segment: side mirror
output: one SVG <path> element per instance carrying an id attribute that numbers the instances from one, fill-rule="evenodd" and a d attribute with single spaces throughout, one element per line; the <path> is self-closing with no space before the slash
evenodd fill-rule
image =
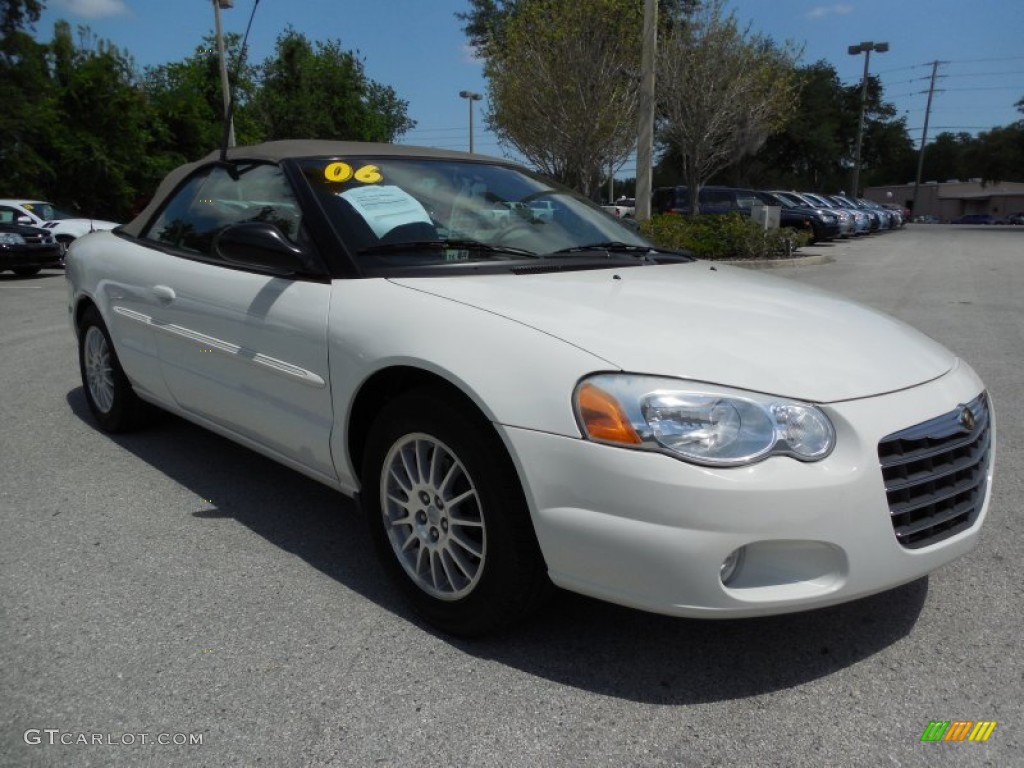
<path id="1" fill-rule="evenodd" d="M 21 214 L 16 217 L 15 222 L 22 225 L 33 225 L 34 221 L 31 217 Z"/>
<path id="2" fill-rule="evenodd" d="M 303 249 L 289 240 L 275 225 L 267 222 L 243 222 L 226 227 L 214 237 L 213 247 L 214 253 L 227 262 L 261 270 L 280 275 L 289 275 L 306 270 L 306 255 Z"/>

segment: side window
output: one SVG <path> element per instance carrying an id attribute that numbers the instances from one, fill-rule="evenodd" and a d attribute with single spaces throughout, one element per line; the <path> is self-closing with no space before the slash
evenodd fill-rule
<path id="1" fill-rule="evenodd" d="M 143 238 L 214 259 L 213 242 L 216 235 L 227 226 L 238 223 L 260 221 L 272 223 L 294 242 L 300 239 L 301 217 L 297 201 L 287 180 L 277 166 L 261 164 L 237 166 L 237 179 L 224 167 L 212 166 L 196 173 L 172 196 L 164 208 L 143 233 Z"/>
<path id="2" fill-rule="evenodd" d="M 17 212 L 12 208 L 4 206 L 0 206 L 0 223 L 14 223 L 16 220 Z"/>

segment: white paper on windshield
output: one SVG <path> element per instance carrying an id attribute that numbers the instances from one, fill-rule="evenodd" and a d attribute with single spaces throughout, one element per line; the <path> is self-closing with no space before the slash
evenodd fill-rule
<path id="1" fill-rule="evenodd" d="M 420 222 L 430 224 L 431 220 L 428 213 L 418 201 L 399 187 L 386 185 L 374 185 L 350 189 L 340 194 L 364 219 L 379 239 L 395 228 L 401 225 Z"/>

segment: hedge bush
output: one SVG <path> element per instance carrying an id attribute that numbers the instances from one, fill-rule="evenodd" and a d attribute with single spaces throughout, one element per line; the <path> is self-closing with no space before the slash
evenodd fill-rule
<path id="1" fill-rule="evenodd" d="M 737 213 L 718 215 L 683 216 L 676 214 L 656 214 L 648 221 L 641 223 L 641 232 L 653 242 L 662 247 L 687 250 L 697 257 L 705 259 L 773 259 L 786 257 L 799 248 L 809 243 L 810 233 L 788 228 L 776 230 L 766 230 L 748 217 Z"/>

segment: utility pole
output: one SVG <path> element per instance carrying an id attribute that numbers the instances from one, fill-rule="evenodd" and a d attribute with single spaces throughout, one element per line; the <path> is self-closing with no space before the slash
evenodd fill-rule
<path id="1" fill-rule="evenodd" d="M 651 203 L 653 180 L 653 138 L 655 103 L 655 74 L 657 31 L 657 0 L 645 0 L 644 7 L 639 118 L 637 156 L 637 182 L 635 202 L 635 216 L 637 221 L 645 221 L 651 218 Z"/>
<path id="2" fill-rule="evenodd" d="M 920 214 L 917 206 L 919 189 L 923 171 L 923 163 L 931 108 L 938 66 L 944 62 L 937 60 L 932 62 L 932 70 L 928 92 L 928 96 L 920 146 L 913 196 L 912 217 Z"/>
<path id="3" fill-rule="evenodd" d="M 220 13 L 220 9 L 229 9 L 233 7 L 233 0 L 213 0 L 215 15 L 215 30 L 218 49 L 221 80 L 224 105 L 224 120 L 230 120 L 228 132 L 228 147 L 234 147 L 236 143 L 233 122 L 233 118 L 230 114 L 230 91 Z"/>

